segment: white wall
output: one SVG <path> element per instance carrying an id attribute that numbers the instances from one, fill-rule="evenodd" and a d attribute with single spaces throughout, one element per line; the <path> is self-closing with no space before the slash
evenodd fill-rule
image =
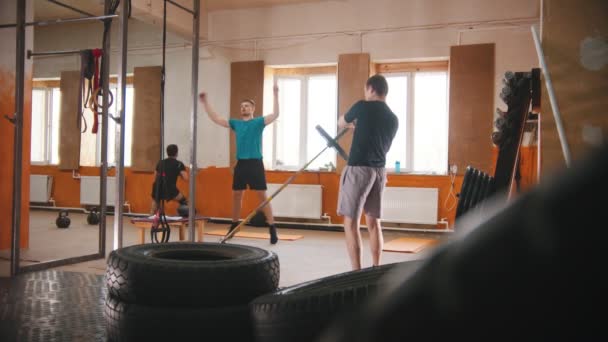
<path id="1" fill-rule="evenodd" d="M 166 100 L 165 113 L 165 138 L 166 144 L 175 143 L 181 148 L 180 158 L 188 165 L 189 161 L 191 141 L 191 110 L 192 106 L 191 87 L 191 48 L 171 54 L 171 63 L 167 63 L 165 91 Z M 214 52 L 212 57 L 203 57 L 199 66 L 199 75 L 198 92 L 206 91 L 215 110 L 221 115 L 228 118 L 230 93 L 230 62 L 220 54 Z M 229 133 L 228 129 L 215 125 L 208 117 L 199 102 L 198 108 L 197 153 L 197 167 L 205 167 L 212 166 L 225 167 L 229 166 Z M 201 55 L 207 53 L 201 51 Z"/>
<path id="2" fill-rule="evenodd" d="M 190 159 L 190 123 L 192 103 L 191 84 L 192 50 L 182 38 L 169 34 L 167 38 L 165 99 L 165 144 L 176 143 L 180 148 L 180 157 L 188 166 Z M 102 44 L 102 25 L 97 23 L 79 24 L 59 25 L 37 28 L 34 45 L 34 51 L 50 51 L 95 48 L 100 48 Z M 214 100 L 216 109 L 228 117 L 230 89 L 230 62 L 222 56 L 221 51 L 211 54 L 210 49 L 201 49 L 199 69 L 199 91 L 206 89 Z M 162 65 L 161 47 L 162 41 L 162 31 L 156 27 L 131 19 L 129 23 L 127 73 L 133 73 L 133 67 L 157 65 Z M 211 165 L 228 166 L 229 132 L 225 129 L 217 129 L 199 106 L 198 124 L 197 165 L 202 168 Z M 66 56 L 36 57 L 34 64 L 34 78 L 57 78 L 62 70 L 80 70 L 79 56 Z M 112 25 L 112 51 L 110 69 L 111 74 L 117 74 L 118 50 L 118 25 Z"/>
<path id="3" fill-rule="evenodd" d="M 14 79 L 16 71 L 16 28 L 2 28 L 0 31 L 0 58 L 0 70 L 2 77 L 0 84 L 0 91 L 4 97 L 5 91 L 14 93 Z M 17 1 L 0 1 L 0 24 L 16 24 L 16 19 Z M 31 48 L 33 44 L 33 29 L 29 26 L 25 28 L 25 35 L 26 39 L 25 46 L 26 50 Z M 26 13 L 25 20 L 28 22 L 33 20 L 33 4 L 27 1 L 26 6 Z M 31 61 L 25 59 L 25 80 L 29 82 L 31 66 Z M 2 116 L 10 113 L 1 113 Z"/>
<path id="4" fill-rule="evenodd" d="M 209 14 L 209 41 L 202 44 L 199 83 L 199 89 L 209 92 L 211 102 L 219 113 L 227 117 L 230 104 L 230 62 L 262 59 L 270 65 L 335 64 L 342 53 L 369 52 L 373 61 L 444 59 L 449 57 L 450 46 L 461 44 L 496 43 L 495 107 L 505 107 L 498 95 L 502 87 L 501 80 L 506 70 L 525 71 L 538 65 L 528 25 L 539 20 L 539 0 L 339 0 L 333 1 L 253 9 L 218 11 Z M 170 36 L 168 42 L 173 48 L 167 53 L 166 114 L 165 136 L 167 143 L 176 143 L 181 147 L 181 158 L 188 161 L 190 138 L 190 113 L 192 101 L 190 91 L 191 49 L 182 47 L 187 44 L 178 36 Z M 87 30 L 79 27 L 57 26 L 36 30 L 35 46 L 37 51 L 98 47 L 101 43 L 101 24 Z M 198 166 L 229 166 L 229 131 L 213 125 L 199 106 Z M 134 65 L 160 65 L 161 32 L 158 28 L 131 20 L 129 35 L 129 73 Z M 58 76 L 58 72 L 67 68 L 79 69 L 77 57 L 36 59 L 34 72 L 36 77 Z M 118 57 L 113 54 L 112 71 Z M 117 25 L 112 31 L 118 33 Z M 113 38 L 113 47 L 118 41 Z"/>
<path id="5" fill-rule="evenodd" d="M 221 47 L 235 60 L 264 59 L 267 65 L 289 65 L 337 63 L 338 55 L 344 53 L 369 52 L 374 62 L 449 58 L 450 46 L 462 44 L 496 43 L 495 107 L 505 107 L 498 95 L 502 87 L 501 81 L 506 70 L 526 71 L 538 66 L 529 26 L 540 19 L 540 0 L 534 0 L 356 0 L 333 1 L 244 10 L 212 12 L 209 17 L 211 45 Z"/>
<path id="6" fill-rule="evenodd" d="M 503 86 L 502 81 L 504 75 L 506 71 L 529 71 L 530 69 L 539 67 L 539 64 L 530 28 L 527 26 L 519 28 L 493 30 L 471 31 L 464 31 L 461 36 L 462 44 L 473 44 L 491 42 L 496 42 L 495 81 L 495 106 L 500 108 L 506 111 L 506 106 L 499 96 Z"/>
<path id="7" fill-rule="evenodd" d="M 81 23 L 54 25 L 41 27 L 36 27 L 35 32 L 34 48 L 36 52 L 102 48 L 103 24 L 95 22 L 96 23 Z M 161 65 L 160 49 L 162 42 L 162 31 L 156 27 L 131 19 L 128 28 L 128 39 L 129 55 L 127 72 L 132 72 L 134 66 L 155 65 Z M 35 58 L 34 72 L 35 78 L 58 77 L 61 70 L 80 70 L 80 60 L 78 55 L 71 56 L 41 56 Z M 115 20 L 111 29 L 111 49 L 112 53 L 110 71 L 114 75 L 117 71 L 119 40 L 119 25 Z M 187 45 L 184 40 L 170 33 L 167 36 L 167 44 L 173 48 Z"/>

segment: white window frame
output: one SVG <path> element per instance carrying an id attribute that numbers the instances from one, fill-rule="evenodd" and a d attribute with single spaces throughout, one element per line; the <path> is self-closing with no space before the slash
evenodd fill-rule
<path id="1" fill-rule="evenodd" d="M 272 169 L 274 170 L 297 171 L 308 162 L 307 158 L 308 136 L 307 132 L 308 122 L 308 87 L 309 79 L 313 77 L 326 76 L 333 76 L 337 78 L 336 74 L 324 73 L 319 74 L 293 75 L 283 75 L 275 76 L 277 82 L 282 79 L 300 80 L 301 84 L 300 95 L 300 135 L 299 158 L 299 165 L 277 165 L 277 147 L 278 125 L 273 125 L 273 140 L 272 163 Z M 336 160 L 334 159 L 332 164 L 336 165 Z M 280 115 L 278 120 L 281 120 Z"/>
<path id="2" fill-rule="evenodd" d="M 96 166 L 101 166 L 101 158 L 102 144 L 101 140 L 102 118 L 103 117 L 99 116 L 99 130 L 97 134 L 96 140 L 96 144 L 95 148 L 96 158 L 95 162 Z M 118 106 L 117 102 L 115 101 L 111 106 L 108 112 L 108 124 L 111 120 L 115 124 L 119 124 L 111 116 L 119 117 L 119 113 L 115 113 Z M 111 82 L 110 89 L 116 100 L 118 91 L 117 85 Z M 116 160 L 107 159 L 108 167 L 116 167 Z M 108 131 L 108 139 L 117 139 L 116 134 L 110 134 L 110 131 Z M 126 87 L 129 88 L 133 88 L 133 84 L 127 84 Z M 116 143 L 119 141 L 115 141 L 114 147 L 115 149 Z M 129 166 L 125 165 L 125 167 L 130 167 L 130 162 Z M 129 146 L 130 149 L 133 146 Z M 108 149 L 108 155 L 109 153 L 109 147 Z M 92 128 L 92 123 L 90 125 Z M 125 125 L 126 127 L 126 120 Z"/>
<path id="3" fill-rule="evenodd" d="M 44 144 L 44 156 L 43 161 L 30 161 L 31 165 L 51 165 L 52 151 L 52 143 L 51 139 L 52 121 L 53 99 L 52 93 L 53 89 L 58 89 L 60 88 L 44 87 L 34 87 L 33 90 L 39 90 L 44 91 L 45 104 L 46 104 L 44 111 L 44 120 L 45 124 L 43 132 L 44 136 L 42 140 L 41 140 Z"/>
<path id="4" fill-rule="evenodd" d="M 415 131 L 414 126 L 415 128 L 415 79 L 416 73 L 424 73 L 428 71 L 408 71 L 406 72 L 398 72 L 382 73 L 383 77 L 407 76 L 407 94 L 406 119 L 406 155 L 404 161 L 400 166 L 400 173 L 419 174 L 437 174 L 426 171 L 414 171 L 413 168 Z M 392 173 L 396 173 L 395 165 L 386 165 L 386 170 Z M 437 70 L 436 72 L 443 72 L 447 73 L 447 70 L 443 71 Z M 446 166 L 446 170 L 445 174 L 447 174 L 447 164 Z"/>

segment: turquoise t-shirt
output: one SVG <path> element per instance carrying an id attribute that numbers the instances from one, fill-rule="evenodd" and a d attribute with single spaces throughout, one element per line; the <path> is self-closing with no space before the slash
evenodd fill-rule
<path id="1" fill-rule="evenodd" d="M 229 122 L 231 129 L 235 132 L 237 149 L 236 154 L 236 159 L 262 159 L 262 134 L 265 127 L 264 121 L 264 117 L 260 116 L 247 121 L 242 120 L 230 119 Z"/>

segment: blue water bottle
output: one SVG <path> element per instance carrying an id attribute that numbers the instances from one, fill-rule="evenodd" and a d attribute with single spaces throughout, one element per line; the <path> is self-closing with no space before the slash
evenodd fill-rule
<path id="1" fill-rule="evenodd" d="M 400 161 L 396 161 L 395 164 L 395 171 L 396 173 L 400 173 Z"/>

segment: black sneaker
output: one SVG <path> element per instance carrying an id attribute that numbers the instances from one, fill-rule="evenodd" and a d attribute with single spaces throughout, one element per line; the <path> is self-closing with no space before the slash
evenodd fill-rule
<path id="1" fill-rule="evenodd" d="M 276 228 L 274 225 L 270 225 L 269 227 L 270 239 L 271 244 L 276 244 L 278 241 L 278 237 Z"/>

